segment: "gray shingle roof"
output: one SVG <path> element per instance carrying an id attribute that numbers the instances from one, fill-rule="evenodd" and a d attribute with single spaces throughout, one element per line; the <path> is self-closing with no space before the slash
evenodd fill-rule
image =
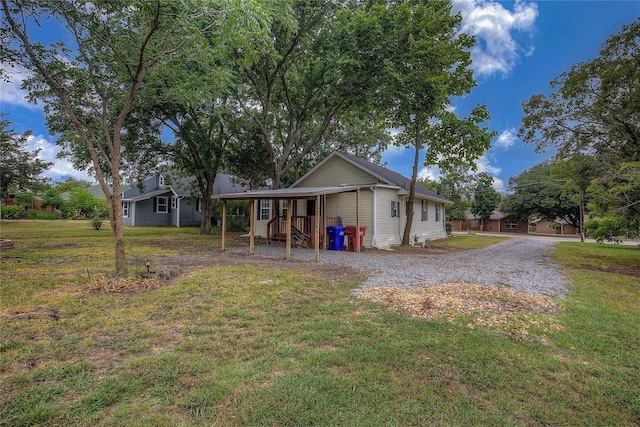
<path id="1" fill-rule="evenodd" d="M 406 190 L 409 191 L 410 187 L 410 179 L 398 173 L 373 163 L 367 161 L 361 158 L 346 153 L 335 151 L 333 153 L 356 165 L 375 176 L 388 185 L 394 185 Z M 418 184 L 416 186 L 416 194 L 418 194 L 428 198 L 441 200 L 445 202 L 449 202 L 449 200 L 433 191 L 426 188 Z"/>
<path id="2" fill-rule="evenodd" d="M 221 194 L 236 193 L 245 191 L 246 187 L 236 182 L 236 178 L 229 174 L 218 173 L 214 182 L 213 189 L 213 194 Z M 194 178 L 177 178 L 179 179 L 172 180 L 170 186 L 178 196 L 189 196 L 191 193 L 191 188 L 195 185 Z"/>

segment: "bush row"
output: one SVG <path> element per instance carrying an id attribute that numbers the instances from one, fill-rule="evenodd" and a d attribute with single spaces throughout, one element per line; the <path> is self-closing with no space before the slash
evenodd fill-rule
<path id="1" fill-rule="evenodd" d="M 45 210 L 25 209 L 23 206 L 8 205 L 0 207 L 0 219 L 40 219 L 47 220 L 70 219 L 87 219 L 95 217 L 95 215 L 88 215 L 77 210 L 73 209 L 65 209 L 50 211 Z M 98 217 L 103 218 L 107 217 L 106 212 L 98 212 Z"/>

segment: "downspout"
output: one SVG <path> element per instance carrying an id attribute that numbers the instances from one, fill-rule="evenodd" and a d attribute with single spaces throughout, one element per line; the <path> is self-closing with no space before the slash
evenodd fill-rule
<path id="1" fill-rule="evenodd" d="M 377 229 L 376 225 L 377 219 L 377 194 L 375 186 L 371 186 L 370 189 L 373 194 L 373 209 L 372 215 L 373 213 L 372 229 L 373 227 L 372 234 L 372 241 L 371 246 L 374 248 L 379 249 L 377 241 Z"/>
<path id="2" fill-rule="evenodd" d="M 136 203 L 134 200 L 131 204 L 130 208 L 131 210 L 131 226 L 135 226 L 135 216 L 136 208 L 135 210 L 136 204 Z"/>
<path id="3" fill-rule="evenodd" d="M 180 214 L 181 200 L 185 197 L 180 197 L 176 195 L 176 227 L 178 228 L 182 227 L 180 225 L 180 220 L 181 216 Z"/>

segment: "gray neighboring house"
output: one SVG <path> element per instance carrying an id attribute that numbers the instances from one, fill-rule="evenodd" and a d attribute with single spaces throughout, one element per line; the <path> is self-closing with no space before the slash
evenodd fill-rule
<path id="1" fill-rule="evenodd" d="M 201 222 L 201 198 L 191 196 L 191 191 L 193 179 L 180 179 L 168 182 L 163 174 L 155 174 L 145 179 L 140 188 L 136 185 L 125 188 L 122 192 L 123 224 L 130 226 L 171 226 L 180 227 L 199 226 Z M 221 194 L 241 192 L 247 189 L 235 183 L 232 176 L 228 174 L 217 174 L 214 184 L 214 194 Z"/>
<path id="2" fill-rule="evenodd" d="M 106 198 L 101 186 L 98 184 L 94 185 L 91 185 L 93 186 L 87 188 L 88 192 L 98 199 L 100 199 L 105 200 Z M 68 201 L 70 197 L 70 193 L 71 192 L 67 191 L 60 194 L 61 198 L 65 201 Z"/>

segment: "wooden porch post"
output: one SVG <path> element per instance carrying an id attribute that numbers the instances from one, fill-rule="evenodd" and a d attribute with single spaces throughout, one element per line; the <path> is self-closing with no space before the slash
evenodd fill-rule
<path id="1" fill-rule="evenodd" d="M 316 196 L 315 202 L 314 223 L 315 223 L 314 227 L 315 257 L 315 261 L 319 263 L 319 234 L 320 236 L 319 229 L 320 226 L 319 221 L 320 200 L 320 196 Z"/>
<path id="2" fill-rule="evenodd" d="M 223 199 L 222 225 L 221 244 L 221 246 L 223 251 L 227 250 L 226 249 L 225 244 L 226 227 L 227 211 L 227 201 Z"/>
<path id="3" fill-rule="evenodd" d="M 326 194 L 321 196 L 322 197 L 324 209 L 322 211 L 322 215 L 323 235 L 324 249 L 328 251 L 328 238 L 326 224 Z"/>
<path id="4" fill-rule="evenodd" d="M 287 198 L 287 207 L 286 230 L 286 252 L 285 259 L 291 259 L 291 232 L 292 220 L 291 216 L 292 200 Z"/>
<path id="5" fill-rule="evenodd" d="M 354 247 L 356 253 L 360 253 L 360 227 L 359 206 L 359 190 L 360 189 L 356 190 L 356 230 L 355 243 Z"/>
<path id="6" fill-rule="evenodd" d="M 250 255 L 254 255 L 255 251 L 255 220 L 256 216 L 255 207 L 255 199 L 250 199 Z"/>

